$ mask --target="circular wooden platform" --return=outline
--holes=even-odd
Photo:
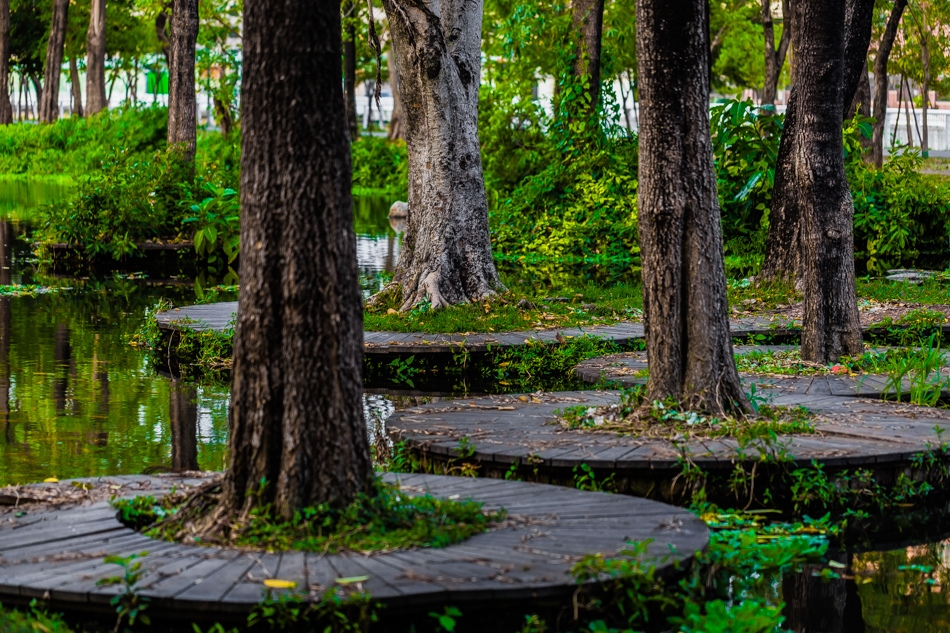
[[[473,610],[477,604],[498,612],[508,609],[524,613],[545,602],[568,604],[577,584],[568,571],[585,554],[617,555],[631,541],[651,541],[646,556],[656,560],[658,574],[669,574],[709,542],[706,525],[693,514],[671,506],[643,499],[520,482],[410,474],[385,474],[384,480],[397,481],[412,494],[429,494],[443,498],[471,498],[485,503],[486,508],[506,508],[509,519],[498,528],[447,548],[407,550],[372,555],[289,552],[273,554],[183,545],[154,540],[121,525],[107,501],[46,511],[24,507],[26,515],[18,517],[12,511],[0,512],[0,602],[6,604],[44,597],[53,609],[106,611],[117,587],[96,587],[97,579],[118,575],[119,567],[102,563],[106,555],[126,556],[147,551],[139,593],[151,600],[151,613],[191,619],[242,619],[262,598],[266,578],[296,581],[298,590],[317,600],[328,590],[363,591],[387,607],[381,615],[391,618],[407,612],[426,614],[447,605]],[[165,494],[173,486],[195,485],[202,480],[171,475],[114,477],[86,480],[112,485],[120,496]],[[71,486],[67,481],[39,486]],[[366,576],[360,583],[351,579]]]

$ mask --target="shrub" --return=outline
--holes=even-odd
[[[378,193],[385,192],[401,193],[407,191],[408,183],[408,154],[405,143],[401,141],[392,142],[385,138],[362,136],[352,143],[353,185],[354,191],[361,192],[374,191]]]

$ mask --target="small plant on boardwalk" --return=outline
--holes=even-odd
[[[885,393],[900,400],[905,395],[904,384],[905,379],[909,379],[909,388],[906,393],[913,404],[933,407],[939,404],[943,391],[950,389],[950,377],[945,377],[940,373],[946,365],[946,354],[935,341],[935,335],[931,335],[927,347],[920,350],[914,350],[906,356],[890,358],[886,366],[886,380]]]
[[[141,561],[137,559],[147,556],[149,552],[143,552],[125,557],[115,556],[108,556],[104,558],[104,563],[117,565],[123,568],[123,575],[101,579],[95,583],[99,586],[120,585],[125,590],[113,597],[110,603],[116,608],[117,620],[113,630],[117,633],[123,622],[127,620],[129,627],[134,626],[137,621],[146,625],[150,624],[149,617],[143,613],[148,607],[148,599],[139,595],[137,585],[144,575]]]
[[[483,513],[481,503],[438,499],[428,495],[410,496],[394,485],[377,480],[369,494],[362,494],[346,508],[336,509],[323,505],[299,510],[289,522],[276,518],[269,505],[259,506],[244,519],[234,521],[221,543],[201,542],[207,545],[219,545],[271,551],[296,550],[330,553],[343,550],[366,551],[413,547],[444,547],[490,529],[493,523],[503,519],[504,512]],[[167,540],[193,542],[188,526],[213,506],[220,489],[220,481],[215,480],[188,494],[170,495],[157,504],[151,498],[112,501],[121,514],[151,537]]]
[[[350,591],[345,588],[350,586],[349,579],[337,579],[337,586],[327,590],[316,600],[311,599],[303,592],[286,592],[276,595],[269,591],[265,597],[249,614],[247,623],[249,631],[321,631],[325,633],[365,633],[378,620],[377,611],[382,607],[361,590]],[[358,588],[360,583],[354,583]]]

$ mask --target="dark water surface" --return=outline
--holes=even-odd
[[[16,283],[50,286],[52,291],[31,296],[0,296],[0,485],[69,477],[138,473],[150,467],[220,469],[226,452],[228,387],[188,385],[154,371],[142,350],[128,343],[129,337],[141,330],[150,309],[163,297],[181,306],[196,301],[194,286],[187,280],[164,281],[125,276],[97,280],[46,276],[40,269],[24,236],[37,206],[65,194],[67,187],[0,180],[0,286]],[[950,541],[938,541],[879,552],[840,555],[841,577],[827,582],[802,573],[771,582],[767,597],[786,600],[787,628],[811,633],[850,632],[950,632]],[[392,268],[399,251],[399,238],[385,215],[392,199],[358,199],[355,206],[360,271],[366,278]],[[399,400],[382,395],[366,395],[364,400],[369,428],[378,429]],[[379,282],[363,281],[367,290]]]

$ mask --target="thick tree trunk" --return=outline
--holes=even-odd
[[[706,1],[694,0],[672,3],[665,0],[640,0],[637,4],[637,49],[641,111],[640,120],[638,210],[643,277],[646,348],[650,361],[648,400],[675,397],[682,406],[716,413],[741,414],[750,410],[734,362],[729,326],[722,235],[708,117],[709,91],[708,57],[709,53]]]
[[[11,25],[9,0],[0,0],[0,126],[13,123],[13,110],[9,95],[10,89],[9,82],[10,70],[11,44],[10,31]]]
[[[50,32],[48,43],[42,95],[39,100],[39,120],[45,122],[54,122],[59,115],[58,99],[67,23],[69,0],[54,0]]]
[[[434,309],[481,299],[505,290],[494,266],[489,235],[487,200],[482,169],[477,123],[481,54],[482,0],[438,0],[425,4],[410,0],[383,0],[388,18],[405,116],[405,133],[409,157],[409,219],[394,279],[384,292],[401,289],[402,310],[406,310],[428,298]]]
[[[259,504],[272,503],[277,514],[288,519],[300,508],[325,503],[343,507],[367,489],[373,475],[362,405],[362,316],[351,195],[351,166],[340,73],[342,37],[339,4],[293,0],[245,0],[242,118],[242,184],[241,287],[234,351],[234,374],[231,405],[230,466],[226,474],[221,501],[209,524],[242,516]],[[268,483],[258,495],[262,479]]]
[[[404,114],[397,72],[393,52],[390,50],[387,54],[387,62],[389,77],[389,82],[393,98],[393,110],[391,116],[387,135],[389,140],[403,139],[403,126]]]
[[[91,116],[108,107],[105,84],[106,28],[106,0],[91,0],[91,11],[90,22],[87,32],[86,107],[86,113]]]
[[[198,0],[174,0],[171,30],[171,63],[169,71],[168,144],[177,146],[187,161],[193,162],[196,150],[197,108],[195,85],[196,44],[198,32]]]
[[[771,0],[762,0],[761,4],[762,12],[762,19],[765,43],[765,78],[763,90],[760,96],[760,106],[774,106],[777,91],[777,87],[791,39],[791,29],[789,24],[787,2],[783,3],[783,18],[784,22],[778,50],[775,46],[773,21],[771,9]]]
[[[344,60],[344,93],[346,105],[346,117],[351,140],[355,140],[358,136],[358,127],[356,105],[355,83],[356,65],[356,28],[351,22],[344,26],[343,56]],[[350,0],[345,0],[342,5],[343,17],[345,19],[354,17],[355,11],[354,3]]]
[[[853,241],[853,203],[844,167],[842,122],[846,91],[857,83],[847,67],[850,61],[845,40],[845,6],[818,0],[799,0],[797,23],[810,25],[794,34],[799,55],[799,83],[796,88],[799,112],[795,143],[796,165],[794,184],[798,191],[801,226],[804,298],[801,355],[804,360],[824,364],[836,361],[841,355],[859,355],[863,347],[857,307]]]
[[[875,86],[873,111],[875,119],[872,135],[872,161],[877,168],[881,168],[883,164],[883,150],[888,91],[888,61],[898,30],[899,25],[903,12],[907,5],[907,0],[895,0],[879,45],[873,68]]]
[[[804,85],[805,81],[827,81],[827,75],[816,75],[806,80],[799,71],[788,102],[776,166],[768,233],[763,264],[759,277],[763,279],[791,282],[800,287],[805,264],[802,251],[798,185],[796,181],[797,161],[800,155],[797,147],[798,129],[804,117],[796,94]],[[847,43],[834,63],[841,67],[840,79],[843,83],[843,106],[839,110],[839,125],[847,116],[847,108],[852,102],[862,72],[866,74],[866,56],[870,41],[873,0],[848,0],[845,9],[844,39]],[[793,42],[799,42],[796,25],[802,24],[799,3],[792,3],[791,21]],[[800,54],[795,48],[794,55],[800,59]]]
[[[78,68],[75,58],[70,58],[69,63],[70,79],[70,83],[73,101],[73,114],[79,117],[84,117],[83,101]]]
[[[599,107],[600,97],[601,55],[603,14],[604,10],[604,0],[572,0],[572,16],[574,28],[575,46],[575,56],[573,64],[573,73],[575,78],[585,78],[587,98],[573,114],[583,119]]]

